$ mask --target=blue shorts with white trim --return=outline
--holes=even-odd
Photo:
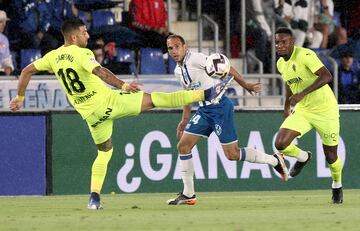
[[[220,143],[225,144],[231,143],[237,141],[237,134],[235,129],[234,120],[234,107],[230,99],[224,96],[217,105],[209,105],[200,107],[191,119],[187,125],[185,131],[186,133],[200,136],[207,137],[214,131],[219,138]]]

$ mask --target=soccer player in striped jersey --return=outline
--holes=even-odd
[[[312,50],[295,46],[291,30],[287,28],[279,28],[275,34],[275,43],[277,55],[281,57],[277,60],[277,67],[282,77],[286,84],[286,99],[284,109],[284,113],[285,119],[281,126],[275,141],[275,147],[282,153],[287,156],[295,157],[298,160],[290,170],[290,176],[294,177],[299,174],[303,167],[308,163],[311,158],[311,152],[302,150],[293,143],[294,138],[302,136],[313,128],[317,131],[321,138],[323,144],[323,148],[327,163],[330,169],[332,180],[332,203],[343,203],[342,180],[342,162],[337,153],[340,126],[339,123],[339,108],[334,94],[328,84],[332,80],[332,76],[324,65]]]
[[[149,94],[140,90],[138,81],[134,81],[129,84],[119,79],[110,71],[106,68],[102,67],[95,59],[94,55],[90,50],[86,48],[89,37],[86,27],[80,19],[71,19],[64,22],[62,26],[62,33],[65,41],[64,45],[55,50],[51,51],[41,58],[30,64],[22,70],[19,80],[16,97],[12,99],[9,106],[12,111],[17,111],[22,107],[25,96],[25,91],[31,76],[39,71],[47,70],[53,72],[59,81],[71,104],[87,123],[93,139],[98,149],[98,154],[92,166],[90,197],[88,205],[88,209],[98,209],[102,208],[100,201],[100,194],[107,170],[107,166],[113,152],[112,137],[113,120],[123,117],[130,116],[135,116],[144,111],[150,110],[155,107],[170,108],[178,107],[201,100],[209,100],[216,103],[226,89],[230,79],[212,86],[205,90],[181,91],[171,93],[153,92]],[[121,90],[112,90],[104,84],[104,82],[119,89]]]
[[[196,199],[193,179],[194,171],[191,150],[202,137],[207,137],[214,131],[219,139],[226,157],[230,160],[237,161],[247,161],[255,163],[262,163],[271,165],[280,173],[282,180],[287,181],[287,168],[281,154],[268,155],[258,150],[246,147],[238,148],[238,141],[233,118],[234,110],[232,102],[224,95],[220,100],[219,104],[215,105],[205,100],[199,102],[199,108],[191,119],[190,116],[192,106],[191,104],[184,106],[183,111],[182,118],[177,127],[177,136],[180,140],[178,144],[178,149],[180,161],[181,176],[183,181],[184,187],[182,192],[177,197],[166,201],[170,205],[187,204],[192,205],[196,203]],[[184,39],[179,35],[170,35],[167,39],[167,47],[169,55],[177,62],[175,70],[175,75],[180,81],[185,89],[204,89],[215,84],[221,80],[208,77],[205,69],[206,55],[188,50]],[[236,82],[247,90],[251,94],[259,92],[261,89],[260,83],[249,83],[231,66],[230,73]]]

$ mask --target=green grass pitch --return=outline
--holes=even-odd
[[[175,194],[167,193],[130,194],[102,195],[104,209],[96,211],[85,209],[89,195],[30,197],[26,196],[16,197],[0,197],[0,231],[14,231],[18,230],[37,231],[41,230],[48,231],[64,230],[68,231],[95,230],[190,230],[250,231],[255,230],[263,231],[276,230],[296,230],[303,231],[308,230],[323,231],[360,230],[360,190],[344,190],[344,204],[334,205],[330,203],[331,190],[287,191],[233,192],[216,192],[210,193],[198,192],[198,204],[191,206],[169,206],[164,203]]]

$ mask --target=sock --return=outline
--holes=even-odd
[[[299,154],[296,156],[294,157],[300,162],[304,162],[308,159],[309,155],[306,151],[301,150]]]
[[[272,165],[274,167],[278,164],[278,160],[274,156],[270,155],[267,154],[258,150],[246,147],[240,149],[240,160],[243,161],[247,161],[253,163],[264,163]]]
[[[330,164],[327,165],[329,165],[332,178],[333,182],[332,184],[332,188],[338,188],[342,187],[342,162],[340,158],[338,157],[336,161],[334,163]]]
[[[194,179],[193,181],[194,173],[194,169],[192,157],[192,153],[183,155],[181,154],[179,155],[180,159],[180,164],[181,176],[183,181],[184,187],[183,194],[186,196],[191,197],[195,194],[194,187]]]
[[[284,150],[280,150],[278,151],[287,156],[295,157],[295,158],[299,155],[302,150],[295,145],[294,143],[290,143],[289,147],[288,145]]]
[[[91,184],[91,192],[95,192],[99,194],[102,188],[103,183],[106,175],[108,162],[110,161],[112,155],[113,149],[110,150],[106,152],[100,151],[98,151],[97,157],[93,163],[92,167]]]
[[[152,92],[151,95],[152,100],[155,107],[170,108],[178,107],[187,105],[191,103],[204,100],[204,91],[202,90],[189,90],[191,91],[181,90],[183,91],[171,92],[173,93],[156,92]]]

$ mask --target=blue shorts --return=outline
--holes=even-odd
[[[237,134],[235,129],[234,120],[234,107],[230,99],[223,97],[217,105],[211,105],[200,107],[199,108],[196,113],[191,119],[187,125],[185,130],[185,134],[186,133],[199,136],[208,137],[214,131],[219,138],[221,144],[227,144],[237,142]]]

